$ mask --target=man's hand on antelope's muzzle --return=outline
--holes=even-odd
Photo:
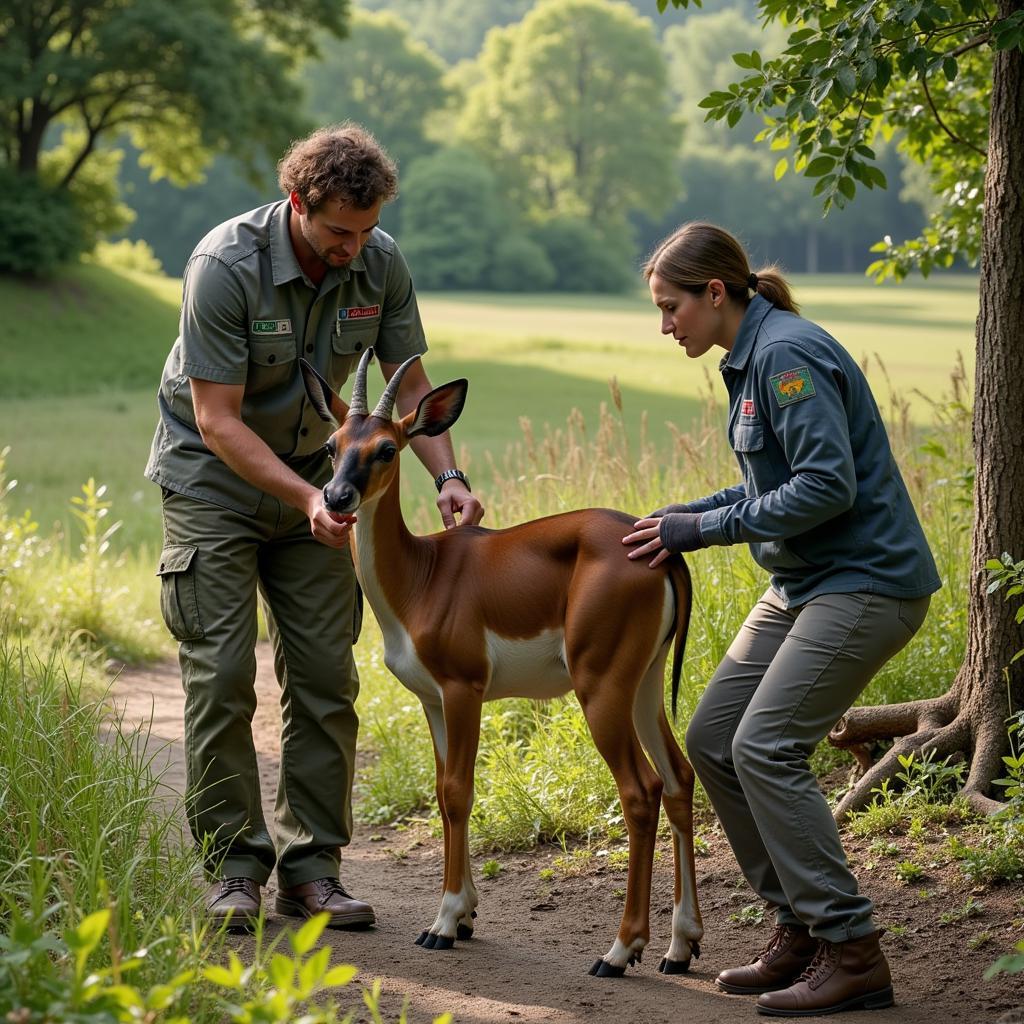
[[[347,546],[352,525],[357,521],[355,515],[346,515],[332,512],[325,508],[322,493],[318,492],[311,496],[306,512],[314,538],[330,548],[341,549]]]

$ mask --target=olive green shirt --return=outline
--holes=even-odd
[[[159,419],[145,476],[163,487],[246,514],[254,514],[263,493],[240,477],[204,445],[196,425],[189,378],[244,386],[241,418],[277,455],[308,480],[320,470],[321,450],[331,431],[307,399],[297,360],[302,355],[339,390],[366,348],[372,345],[381,361],[397,364],[427,349],[410,272],[393,238],[375,228],[360,254],[345,268],[330,267],[318,288],[300,269],[289,235],[289,202],[281,201],[243,214],[218,226],[199,243],[185,269],[179,335],[166,360],[158,394]]]

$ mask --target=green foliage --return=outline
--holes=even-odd
[[[938,763],[934,759],[935,751],[930,749],[921,754],[899,755],[897,759],[902,770],[895,773],[895,778],[904,784],[898,799],[908,804],[921,799],[926,803],[939,803],[947,801],[962,787],[965,768],[963,763],[949,764],[953,756],[948,756]],[[872,790],[878,794],[882,791]]]
[[[554,285],[557,275],[554,265],[542,244],[524,235],[510,234],[502,235],[494,242],[488,276],[488,287],[499,292],[535,292],[546,291]]]
[[[950,839],[950,852],[959,861],[961,870],[966,878],[973,883],[989,884],[1001,881],[1019,882],[1024,879],[1024,819],[996,818],[978,831],[977,844],[969,844],[956,837]]]
[[[610,293],[623,292],[635,286],[634,270],[623,257],[622,250],[610,245],[596,228],[583,219],[571,217],[558,217],[545,220],[533,232],[533,239],[542,250],[554,273],[553,287],[559,291],[585,293],[591,292]]]
[[[46,185],[36,176],[20,173],[0,163],[0,274],[14,274],[38,277],[47,275],[62,263],[75,258],[85,247],[84,231],[73,199],[67,191],[58,191]]]
[[[753,903],[744,906],[740,911],[730,914],[728,920],[739,925],[749,927],[763,924],[765,917],[765,906],[761,903]]]
[[[973,896],[969,896],[965,903],[960,907],[942,912],[939,917],[939,926],[948,926],[979,915],[984,911],[984,904],[975,900]]]
[[[410,265],[418,288],[432,290],[480,288],[485,284],[494,246],[506,224],[495,178],[487,166],[472,154],[462,150],[447,149],[413,163],[403,185],[404,199],[402,214],[402,249]]]
[[[484,879],[493,879],[498,877],[502,870],[502,866],[498,860],[490,859],[483,863],[481,867],[481,874]]]
[[[305,21],[312,18],[326,33],[344,33],[348,0],[323,4],[299,0],[286,9],[274,0],[180,0],[172,5],[159,0],[131,0],[102,4],[72,0],[7,2],[0,24],[0,104],[9,114],[0,120],[0,168],[46,182],[59,195],[76,203],[79,238],[74,237],[74,218],[48,215],[46,254],[70,257],[93,244],[100,233],[125,226],[127,211],[117,201],[113,186],[120,154],[103,146],[126,133],[156,177],[166,175],[181,183],[196,180],[214,152],[227,151],[252,169],[267,152],[276,155],[303,124],[296,114],[300,93],[291,76],[294,61],[313,49]],[[20,255],[11,255],[5,243],[8,271],[15,259],[40,275],[47,273],[53,262],[39,259],[42,240],[31,230]],[[18,218],[25,221],[27,204],[22,192]],[[56,135],[58,142],[52,151],[43,148]]]
[[[587,218],[621,250],[627,217],[635,211],[659,212],[675,187],[673,160],[676,147],[663,58],[650,24],[623,5],[601,0],[540,0],[519,24],[493,30],[485,39],[456,129],[460,138],[491,163],[516,205],[539,221],[559,214]]]
[[[1005,955],[994,962],[986,971],[984,976],[987,981],[999,973],[1016,974],[1024,972],[1024,940],[1016,944],[1015,953]]]
[[[120,527],[120,522],[104,526],[112,504],[104,499],[105,488],[90,479],[82,488],[81,495],[72,497],[72,512],[78,523],[82,538],[77,557],[65,553],[57,544],[41,542],[29,511],[17,517],[10,512],[8,502],[16,481],[6,482],[5,461],[9,449],[0,450],[0,620],[5,628],[51,636],[71,635],[86,648],[103,647],[109,654],[132,660],[154,657],[164,649],[163,630],[145,615],[146,594],[134,593],[125,585],[122,570],[127,556],[113,557],[109,542]]]
[[[122,239],[116,242],[99,241],[91,254],[91,261],[102,267],[152,275],[161,274],[163,269],[161,264],[148,243],[140,239],[133,242],[127,239]]]
[[[911,860],[906,860],[899,863],[895,869],[894,873],[896,878],[908,884],[916,882],[924,877],[924,871],[922,867]]]
[[[744,74],[725,88],[713,89],[701,103],[710,118],[735,126],[747,110],[762,113],[767,125],[759,138],[790,154],[780,173],[788,167],[814,181],[813,195],[821,195],[826,212],[853,199],[859,189],[885,188],[889,182],[877,163],[876,140],[901,132],[901,146],[913,159],[928,168],[932,189],[941,200],[920,238],[899,246],[887,239],[876,248],[885,255],[868,270],[878,278],[903,278],[911,268],[926,273],[951,264],[958,255],[974,262],[979,252],[993,50],[1022,47],[1020,12],[1002,20],[977,0],[870,0],[866,3],[830,3],[823,0],[759,0],[758,7],[765,22],[794,26],[783,54],[767,58],[756,49],[734,53],[733,60]],[[671,0],[675,7],[688,6],[689,0]]]
[[[443,107],[448,97],[444,82],[445,66],[433,52],[411,37],[409,25],[392,12],[372,13],[357,10],[353,15],[348,38],[340,42],[327,39],[321,49],[323,56],[306,70],[303,78],[308,90],[308,108],[313,118],[322,124],[352,119],[370,129],[402,167],[433,149],[424,132],[431,115]]]

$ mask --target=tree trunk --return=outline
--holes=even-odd
[[[973,442],[976,465],[967,644],[964,661],[950,690],[943,697],[901,705],[852,709],[828,737],[835,746],[854,748],[865,766],[864,745],[878,739],[897,737],[894,747],[875,765],[871,766],[835,810],[837,819],[868,804],[872,789],[899,769],[897,755],[935,748],[938,758],[961,751],[970,760],[964,794],[977,811],[991,812],[1000,806],[987,791],[1002,767],[1001,757],[1007,748],[1007,714],[1024,706],[1024,658],[1008,669],[1013,654],[1024,642],[1013,618],[1013,605],[1000,594],[986,595],[985,560],[1009,552],[1016,560],[1024,556],[1024,246],[1024,96],[1024,56],[1018,48],[994,53],[988,157],[986,173],[979,316],[977,322]],[[1000,19],[1024,8],[1024,0],[999,0]]]

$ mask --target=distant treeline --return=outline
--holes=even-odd
[[[400,163],[401,197],[383,213],[382,225],[401,243],[421,289],[567,290],[615,291],[635,286],[637,265],[655,242],[684,220],[707,219],[724,224],[745,240],[757,260],[777,260],[793,272],[861,272],[871,260],[868,248],[886,234],[898,240],[920,232],[929,195],[892,142],[882,161],[890,188],[860,195],[850,207],[823,219],[808,180],[790,174],[776,181],[778,154],[753,139],[762,126],[749,116],[733,128],[706,122],[698,102],[712,90],[725,88],[738,72],[731,55],[740,51],[778,52],[785,46],[785,32],[761,29],[749,0],[710,13],[697,8],[658,15],[655,0],[421,0],[408,23],[409,4],[400,0],[360,0],[343,41],[324,36],[318,58],[304,61],[297,71],[308,127],[352,118],[372,129]],[[228,216],[279,198],[273,166],[245,174],[227,155],[214,160],[203,183],[180,189],[165,180],[151,181],[125,140],[127,155],[121,169],[122,199],[137,215],[125,236],[148,241],[168,273],[180,274],[191,250],[206,231]]]

